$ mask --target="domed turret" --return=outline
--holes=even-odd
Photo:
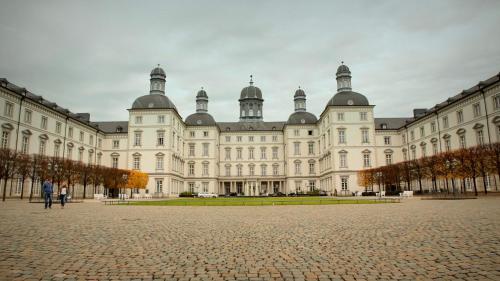
[[[337,87],[337,92],[330,100],[327,105],[338,106],[365,106],[369,105],[368,99],[363,95],[359,93],[352,91],[351,82],[351,72],[349,68],[342,63],[338,68],[336,73]]]
[[[206,92],[203,87],[198,92],[196,96],[196,113],[189,115],[185,120],[186,125],[193,126],[215,126],[216,124],[214,118],[208,113],[208,96]]]
[[[245,121],[249,122],[256,121],[262,121],[263,119],[262,109],[263,103],[262,94],[261,90],[257,87],[252,85],[254,84],[252,75],[250,75],[250,85],[242,89],[239,100],[240,104],[240,121]]]
[[[295,108],[295,112],[291,114],[286,124],[292,125],[305,124],[315,124],[317,121],[317,117],[313,114],[306,111],[306,95],[304,90],[299,87],[295,92],[294,97]]]
[[[166,76],[165,71],[161,68],[159,64],[158,65],[158,66],[154,68],[151,72],[150,77],[151,77],[150,82],[150,94],[165,94],[165,80]]]

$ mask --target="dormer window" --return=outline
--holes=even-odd
[[[387,129],[387,124],[386,123],[382,123],[381,125],[381,129]]]
[[[119,125],[116,129],[116,133],[117,132],[119,133],[123,131],[123,128],[120,126]]]

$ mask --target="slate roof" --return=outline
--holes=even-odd
[[[265,122],[218,122],[217,125],[221,132],[232,131],[278,131],[283,130],[284,126],[286,122]]]
[[[329,101],[327,105],[328,106],[332,105],[333,106],[368,106],[369,104],[368,99],[363,95],[359,93],[351,91],[341,91],[343,92],[336,93]],[[348,104],[351,102],[352,100],[352,104]]]
[[[128,132],[128,121],[103,121],[101,122],[96,122],[97,126],[98,124],[99,129],[106,133],[126,133]],[[118,132],[118,127],[122,127],[122,132]]]
[[[388,130],[396,130],[400,128],[409,122],[410,122],[414,119],[410,117],[406,118],[374,118],[375,124],[375,129],[378,130],[385,130],[382,128],[382,124],[386,124],[387,127],[385,129]]]
[[[215,120],[214,119],[210,114],[206,113],[196,113],[189,115],[185,120],[185,124],[189,126],[215,126],[216,124]]]
[[[132,109],[176,109],[175,105],[171,101],[168,97],[162,94],[147,94],[136,99],[132,105]]]
[[[307,112],[302,112],[298,111],[300,112],[295,112],[290,115],[287,124],[291,125],[312,124],[316,124],[317,122],[317,118],[314,114]]]

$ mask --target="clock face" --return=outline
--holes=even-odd
[[[354,104],[353,100],[349,99],[347,102],[348,105],[353,105]]]
[[[197,124],[200,125],[202,124],[202,121],[201,120],[197,120]]]
[[[305,119],[301,119],[301,123],[304,124],[305,124]]]

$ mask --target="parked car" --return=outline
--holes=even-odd
[[[218,196],[217,194],[213,193],[203,192],[199,192],[201,193],[198,193],[197,197],[202,198],[217,198]]]

